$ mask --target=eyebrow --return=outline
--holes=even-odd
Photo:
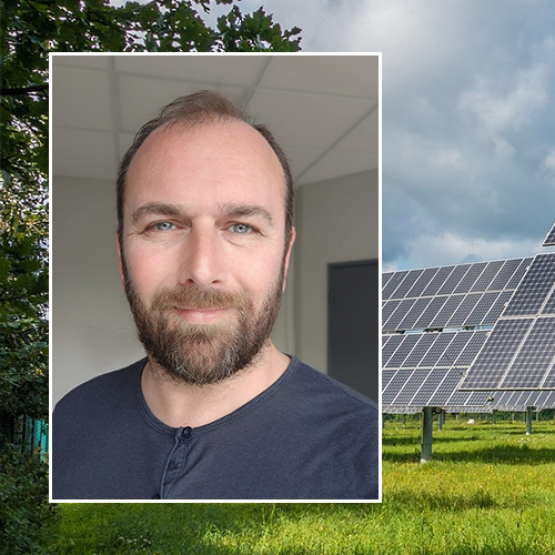
[[[234,218],[238,218],[248,216],[252,216],[260,218],[266,221],[269,225],[274,226],[274,218],[270,211],[261,206],[253,204],[245,204],[227,203],[221,207],[222,213]]]
[[[154,203],[149,203],[138,208],[131,216],[131,220],[132,224],[137,224],[145,215],[157,215],[177,217],[183,214],[183,210],[177,205],[167,203],[153,202]]]
[[[221,213],[233,218],[238,218],[250,216],[261,218],[266,221],[269,225],[274,225],[274,218],[270,211],[260,205],[250,204],[228,203],[221,206]],[[139,207],[131,216],[131,221],[135,226],[145,215],[156,215],[176,217],[183,216],[184,210],[182,206],[169,203],[153,202]]]

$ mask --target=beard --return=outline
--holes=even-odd
[[[200,289],[196,286],[185,286],[175,290],[165,289],[156,294],[149,308],[144,305],[130,277],[124,260],[122,260],[125,290],[137,328],[139,338],[151,360],[161,367],[169,377],[180,383],[192,385],[203,385],[219,383],[253,364],[269,340],[273,326],[278,314],[284,284],[284,263],[277,279],[272,285],[260,309],[256,310],[251,297],[247,293]],[[233,318],[222,323],[206,324],[192,324],[180,318],[175,309],[217,310],[230,308]]]

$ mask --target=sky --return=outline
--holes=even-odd
[[[243,0],[238,4],[244,14],[262,7],[285,29],[301,27],[303,52],[382,52],[382,270],[408,269],[475,261],[523,257],[550,250],[540,245],[555,221],[555,24],[555,2],[547,0],[297,0]]]
[[[550,0],[399,0],[241,0],[240,7],[245,14],[263,5],[284,28],[301,27],[303,52],[382,52],[382,270],[417,268],[474,261],[522,257],[550,251],[541,245],[555,218],[555,4]]]

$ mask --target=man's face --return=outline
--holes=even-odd
[[[198,384],[218,382],[252,363],[268,342],[283,290],[291,245],[285,246],[285,187],[281,166],[271,148],[260,134],[243,122],[232,121],[187,127],[182,125],[160,128],[152,133],[138,151],[129,168],[124,201],[124,224],[120,260],[127,296],[146,350],[170,375],[183,382]]]

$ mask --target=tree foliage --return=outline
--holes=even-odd
[[[157,51],[235,51],[295,51],[299,49],[299,28],[284,31],[262,8],[245,16],[232,0],[213,0],[212,4],[228,6],[226,13],[218,18],[216,29],[207,25],[201,14],[210,12],[211,0],[154,0],[147,3],[129,2],[121,7],[113,7],[105,0],[0,0],[1,17],[0,40],[1,71],[0,140],[1,153],[0,184],[0,412],[44,416],[47,412],[47,327],[44,315],[48,292],[47,264],[48,230],[48,53],[53,52],[123,51],[128,52]]]
[[[141,52],[146,51],[167,52],[218,51],[241,52],[293,52],[300,49],[299,28],[283,31],[263,9],[244,15],[232,0],[156,0],[144,4],[129,2],[123,7],[113,7],[105,0],[0,0],[0,384],[0,531],[0,553],[41,553],[40,538],[53,514],[46,500],[47,484],[46,468],[39,459],[28,460],[16,447],[5,445],[10,440],[20,415],[46,419],[48,408],[48,89],[49,52]],[[215,28],[208,27],[202,16],[213,4],[227,6],[228,11],[219,17]]]

